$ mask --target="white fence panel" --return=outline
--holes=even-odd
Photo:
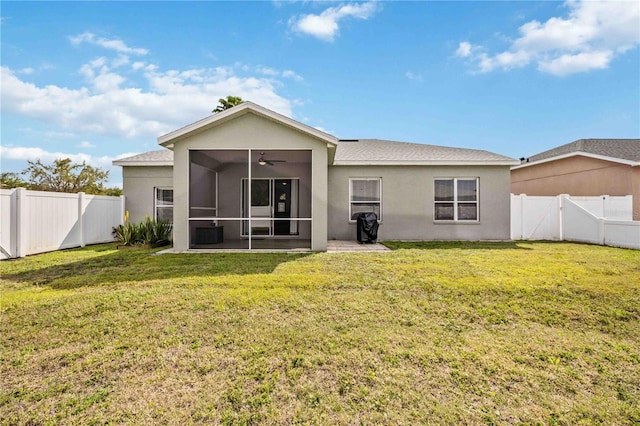
[[[593,215],[588,211],[579,205],[573,202],[566,197],[563,204],[563,239],[571,241],[584,242],[594,244],[603,244],[602,233],[602,229],[604,220]]]
[[[633,199],[632,195],[624,196],[614,196],[602,195],[604,196],[592,197],[585,197],[571,196],[570,199],[594,215],[598,217],[614,220],[632,221]]]
[[[124,197],[93,196],[82,193],[74,194],[38,191],[29,191],[22,188],[0,191],[0,202],[0,259],[19,257],[27,255],[97,243],[113,241],[112,228],[123,222]]]
[[[122,222],[124,213],[121,199],[118,197],[84,195],[84,219],[83,223],[85,239],[85,244],[94,244],[114,240],[111,232],[113,227]],[[103,224],[114,224],[108,227]]]
[[[80,227],[78,219],[78,198],[76,194],[36,191],[25,191],[25,198],[22,205],[22,217],[27,225],[29,237],[22,249],[26,254],[39,253],[78,246],[80,245]]]
[[[604,242],[606,245],[620,247],[640,249],[640,222],[636,221],[615,221],[605,220],[604,225]]]

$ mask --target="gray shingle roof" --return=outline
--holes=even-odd
[[[123,166],[127,165],[131,166],[136,165],[173,165],[173,151],[166,149],[151,151],[128,157],[123,158],[113,161],[113,164]]]
[[[509,157],[482,150],[459,148],[373,139],[359,139],[357,140],[340,140],[336,149],[335,164],[381,164],[390,163],[394,164],[431,163],[441,162],[446,163],[508,163],[513,164],[515,160]]]
[[[529,157],[529,163],[573,153],[581,152],[631,161],[640,162],[640,139],[581,139]]]
[[[517,164],[517,161],[509,157],[482,150],[458,148],[372,139],[360,139],[356,140],[343,140],[338,143],[334,160],[334,165],[350,165],[421,164],[475,164],[482,163],[510,165]],[[112,164],[121,166],[162,165],[171,165],[173,161],[173,151],[165,150],[152,151],[116,160]]]

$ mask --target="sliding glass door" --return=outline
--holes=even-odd
[[[242,178],[242,198],[241,214],[242,218],[251,218],[251,235],[257,237],[287,236],[298,235],[298,221],[290,220],[298,218],[298,198],[299,178],[256,178],[251,180],[251,197],[249,202],[249,182],[248,178]],[[242,230],[242,236],[249,236],[249,222],[245,220]]]

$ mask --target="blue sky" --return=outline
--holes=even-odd
[[[640,5],[634,1],[612,2],[323,2],[319,1],[205,2],[2,2],[1,8],[1,159],[2,171],[21,171],[29,159],[50,162],[57,157],[67,157],[111,170],[110,185],[121,185],[121,170],[110,163],[117,157],[158,149],[156,137],[208,115],[222,96],[236,95],[343,138],[375,138],[489,150],[518,159],[581,138],[640,138]]]

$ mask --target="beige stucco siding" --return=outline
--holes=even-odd
[[[307,134],[248,112],[223,124],[192,135],[176,142],[174,148],[174,247],[178,250],[186,250],[188,246],[188,202],[189,150],[227,149],[275,150],[279,149],[312,150],[311,184],[313,224],[311,238],[313,251],[326,251],[327,229],[327,167],[328,159],[327,144]],[[225,190],[220,186],[220,194]],[[239,187],[230,189],[239,191]],[[240,185],[239,180],[234,185]],[[239,215],[235,211],[234,216]]]
[[[328,239],[355,239],[356,233],[355,224],[349,222],[349,178],[382,177],[382,211],[383,221],[379,226],[379,240],[510,240],[510,219],[509,166],[334,166],[329,169],[329,198]],[[443,223],[434,221],[434,178],[479,178],[479,221],[472,223]]]
[[[578,196],[596,196],[603,195],[618,196],[633,195],[634,220],[640,220],[640,168],[613,162],[581,156],[576,156],[521,168],[517,168],[511,171],[511,192],[515,194],[526,194],[532,196],[553,196],[563,194]]]
[[[173,175],[171,166],[127,166],[123,168],[123,192],[125,195],[125,208],[130,214],[130,222],[136,223],[143,220],[145,216],[154,217],[154,187],[172,188],[173,184]]]
[[[633,220],[640,221],[640,166],[632,167],[632,183],[633,205]]]

